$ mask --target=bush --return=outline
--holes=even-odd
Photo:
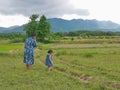
[[[91,53],[87,53],[83,56],[88,58],[93,57],[93,54]]]
[[[24,42],[24,39],[22,38],[15,38],[14,40],[13,38],[11,42],[14,43]]]

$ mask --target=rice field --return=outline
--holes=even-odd
[[[65,44],[61,43],[43,44],[41,42],[35,50],[35,63],[33,66],[33,70],[29,71],[26,70],[25,65],[23,62],[23,58],[24,44],[12,44],[4,43],[4,45],[0,43],[0,90],[120,90],[120,45],[119,43],[115,44],[79,44],[78,43],[74,44]],[[48,49],[52,49],[54,51],[53,60],[54,64],[53,69],[50,73],[47,72],[47,68],[45,65],[45,58],[47,53],[46,53]]]

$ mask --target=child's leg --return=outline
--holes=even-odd
[[[48,66],[48,71],[51,71],[52,69],[51,65],[49,68]]]

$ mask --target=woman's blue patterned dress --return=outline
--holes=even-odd
[[[34,64],[34,47],[36,47],[36,41],[31,37],[30,37],[26,39],[24,50],[24,63],[28,65],[30,65]]]

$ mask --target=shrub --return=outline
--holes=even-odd
[[[13,38],[11,42],[14,43],[24,42],[23,38],[14,38],[14,40]]]
[[[83,56],[88,58],[93,57],[93,54],[91,53],[87,53]]]

